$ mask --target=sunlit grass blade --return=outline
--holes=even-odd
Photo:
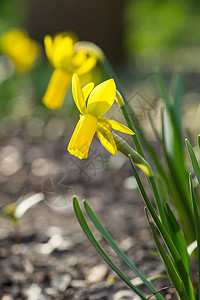
[[[27,198],[22,200],[16,207],[15,212],[14,214],[17,219],[19,219],[32,207],[43,200],[44,198],[44,197],[43,193],[37,193]]]
[[[171,237],[182,259],[182,261],[188,274],[191,274],[190,266],[189,257],[187,250],[187,245],[182,231],[179,224],[176,219],[168,203],[167,202],[165,206],[166,208],[166,212],[168,221],[169,231]]]
[[[181,279],[175,266],[172,262],[169,256],[161,244],[159,240],[158,234],[156,228],[153,223],[154,222],[150,221],[148,215],[146,211],[146,213],[147,219],[149,223],[152,233],[155,243],[162,259],[165,265],[165,267],[169,276],[170,280],[176,289],[179,295],[181,300],[190,300],[186,290],[184,288],[184,284],[183,284]]]
[[[171,122],[171,117],[169,112],[165,109],[162,113],[162,124],[163,146],[164,152],[169,169],[171,178],[174,182],[177,192],[179,196],[172,198],[174,204],[180,217],[181,223],[184,228],[188,242],[192,242],[194,239],[194,218],[192,209],[192,205],[189,193],[189,185],[187,179],[187,173],[184,164],[183,148],[178,134]]]
[[[133,173],[137,182],[140,191],[143,199],[155,223],[166,245],[171,257],[173,260],[176,266],[183,283],[185,287],[185,290],[187,290],[189,297],[190,295],[190,300],[195,300],[194,292],[192,286],[191,279],[185,268],[180,255],[170,236],[168,232],[164,226],[161,222],[154,209],[145,191],[142,183],[137,173],[133,162],[131,158],[132,157],[129,157],[132,167]]]
[[[177,187],[173,178],[171,177],[173,176],[169,176],[168,171],[162,164],[160,160],[158,155],[148,140],[144,132],[140,126],[138,129],[139,135],[148,153],[151,157],[154,163],[155,167],[161,176],[160,179],[162,178],[163,180],[163,185],[165,185],[168,193],[171,197],[175,201],[179,204],[180,208],[182,207],[182,196],[177,189]],[[161,110],[161,117],[163,113],[163,107]],[[161,139],[161,145],[163,142],[162,137]],[[161,194],[161,198],[163,198],[162,196]]]
[[[161,138],[156,127],[150,111],[148,111],[148,118],[151,125],[151,127],[156,138],[159,143],[161,143],[161,141],[162,143]]]
[[[180,72],[176,72],[172,80],[172,92],[174,103],[173,107],[176,119],[176,123],[179,131],[181,135],[182,121],[182,110],[183,92],[183,82],[182,75]]]
[[[158,275],[147,278],[148,281],[153,281],[159,279],[168,279],[168,275],[167,275],[162,274]],[[134,286],[139,286],[144,284],[142,280],[138,277],[135,278],[131,280],[132,284],[136,285]],[[158,256],[160,257],[159,253]]]
[[[141,291],[130,282],[130,281],[117,267],[108,256],[102,248],[92,233],[87,223],[86,219],[85,219],[78,203],[78,201],[76,197],[74,195],[73,201],[73,205],[76,216],[84,232],[89,240],[97,251],[101,256],[114,271],[118,274],[121,279],[125,281],[128,286],[130,286],[130,288],[144,300],[148,300],[147,299]]]
[[[167,108],[169,108],[171,106],[171,102],[169,97],[168,92],[166,88],[165,84],[161,75],[159,68],[156,68],[154,69],[156,77],[161,93],[163,97],[163,99]]]
[[[88,201],[84,201],[84,203],[85,209],[89,217],[97,229],[113,249],[119,256],[142,281],[149,289],[152,293],[153,293],[157,292],[153,285],[146,279],[143,275],[135,266],[130,260],[124,253],[117,245],[112,238],[108,232],[101,223],[95,214],[90,206],[87,202]],[[160,300],[164,300],[164,299],[160,294],[156,294],[156,298]]]
[[[189,245],[188,244],[187,251],[189,255],[190,257],[191,255],[193,252],[193,250],[194,252],[197,247],[197,241],[196,240],[193,242]]]
[[[197,244],[197,248],[198,266],[199,273],[198,277],[199,285],[199,290],[200,288],[200,214],[198,206],[197,198],[195,196],[194,189],[193,185],[192,176],[193,175],[189,174],[189,179],[191,195],[192,200],[193,204],[195,224],[196,236]],[[197,299],[200,299],[200,289],[199,292],[199,298]]]
[[[197,178],[200,184],[200,169],[195,153],[193,149],[193,148],[188,140],[189,139],[185,139],[186,145],[188,149],[191,160],[193,167],[194,170]]]
[[[198,135],[198,140],[197,138],[198,142],[198,146],[200,150],[200,135]]]
[[[167,191],[166,186],[163,178],[157,171],[156,176],[158,187],[159,190],[164,203],[169,203],[169,198],[168,189]]]

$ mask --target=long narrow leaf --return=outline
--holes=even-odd
[[[155,125],[154,121],[150,112],[149,110],[148,112],[148,118],[151,125],[151,127],[156,138],[158,142],[161,142],[161,137],[160,137],[157,129]]]
[[[193,185],[192,176],[193,175],[189,174],[189,180],[191,193],[191,197],[192,199],[194,212],[195,220],[195,228],[196,232],[197,248],[198,264],[199,276],[199,290],[200,288],[200,214],[199,212],[197,200],[195,196],[194,189]],[[199,291],[199,300],[200,298],[200,289]]]
[[[155,72],[156,78],[163,97],[163,99],[165,103],[166,107],[170,108],[169,107],[171,106],[171,102],[169,96],[164,82],[159,69],[157,68],[156,67]]]
[[[182,125],[182,109],[183,91],[183,87],[182,76],[180,72],[177,72],[174,76],[172,81],[173,89],[173,99],[174,101],[173,106],[174,112],[176,119],[176,123],[181,137]]]
[[[200,135],[198,135],[198,140],[197,138],[198,144],[199,150],[200,148]]]
[[[152,293],[153,293],[157,292],[153,285],[147,280],[144,276],[135,266],[130,260],[124,253],[117,245],[112,238],[108,232],[101,223],[88,203],[84,200],[84,203],[85,209],[89,217],[97,229],[113,249],[119,256],[134,272],[142,281],[149,289]],[[157,294],[156,297],[160,300],[164,300],[164,298],[159,294]]]
[[[169,120],[167,122],[166,116],[170,117],[169,113],[163,110],[162,117],[162,123],[163,143],[163,147],[165,155],[169,168],[170,173],[175,185],[177,193],[178,193],[179,197],[172,197],[173,201],[179,215],[180,219],[188,240],[191,243],[194,239],[194,218],[192,209],[192,205],[189,193],[189,186],[187,180],[186,171],[184,167],[183,152],[182,146],[177,142],[179,138],[177,134],[173,133],[173,127]],[[169,129],[171,126],[171,130]]]
[[[139,289],[133,285],[130,281],[117,267],[108,256],[102,248],[92,233],[85,219],[78,203],[78,201],[76,197],[74,195],[73,202],[74,210],[77,218],[84,232],[89,240],[97,251],[107,263],[119,276],[122,279],[126,282],[126,284],[130,286],[134,291],[137,294],[144,300],[148,300],[147,299]]]
[[[197,178],[200,184],[200,169],[195,153],[193,149],[193,148],[188,140],[189,139],[185,139],[186,145],[188,149],[191,160],[193,167],[194,170]]]
[[[169,257],[166,253],[164,249],[159,240],[158,234],[156,229],[153,223],[149,219],[147,212],[146,213],[147,219],[149,223],[152,233],[152,234],[158,250],[163,261],[168,274],[171,281],[177,291],[179,295],[181,300],[190,300],[188,297],[187,292],[184,290],[184,286],[175,266],[172,262]]]
[[[182,261],[188,274],[192,273],[191,272],[190,267],[189,256],[187,250],[187,245],[182,231],[179,224],[176,219],[168,203],[167,202],[165,206],[166,208],[166,212],[168,217],[168,221],[170,233],[170,235],[180,255],[182,259]]]

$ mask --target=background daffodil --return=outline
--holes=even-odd
[[[80,118],[72,136],[67,149],[72,155],[76,156],[80,159],[87,158],[90,145],[94,136],[95,132],[97,132],[98,137],[103,146],[112,154],[115,155],[117,154],[117,147],[111,132],[111,128],[115,129],[122,132],[133,135],[135,133],[125,126],[117,122],[101,116],[104,114],[110,109],[114,102],[116,94],[116,86],[114,80],[110,79],[98,85],[94,89],[94,85],[92,82],[88,84],[82,89],[80,81],[78,75],[74,73],[72,80],[72,89],[73,97],[77,107],[81,114]]]
[[[1,52],[6,55],[11,59],[15,66],[17,71],[22,72],[26,71],[32,67],[39,54],[39,46],[34,40],[30,39],[27,33],[21,30],[17,29],[14,29],[7,32],[1,37],[0,44]]]
[[[66,92],[71,82],[72,76],[75,72],[79,75],[84,74],[88,72],[96,65],[97,61],[97,56],[90,50],[84,49],[76,50],[75,38],[71,35],[62,34],[58,34],[53,38],[47,35],[44,40],[45,49],[47,57],[55,69],[53,73],[48,86],[45,94],[43,98],[43,102],[48,108],[53,109],[57,109],[61,107]]]

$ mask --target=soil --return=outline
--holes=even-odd
[[[19,228],[14,228],[13,224],[9,218],[0,219],[1,226],[0,237],[0,299],[5,300],[20,299],[39,300],[63,299],[84,300],[99,300],[140,299],[106,264],[90,243],[82,231],[73,211],[72,197],[75,193],[82,207],[82,198],[86,199],[119,246],[129,257],[145,276],[149,277],[165,273],[163,265],[159,258],[149,251],[156,250],[145,218],[144,207],[141,197],[135,186],[128,160],[119,154],[117,158],[111,157],[95,138],[92,144],[88,159],[81,161],[69,155],[66,150],[66,136],[70,136],[66,127],[61,129],[62,133],[55,138],[54,132],[47,134],[49,123],[43,125],[40,134],[36,134],[35,128],[40,125],[38,120],[33,120],[32,127],[14,122],[0,132],[0,188],[1,208],[17,201],[20,196],[26,197],[39,192],[44,193],[44,200],[28,210],[19,221]],[[121,261],[90,223],[89,223],[102,246],[117,265],[129,279],[133,279],[137,276]],[[166,299],[172,299],[173,290],[166,279],[159,279],[154,282],[157,289],[163,289],[162,293]],[[156,298],[146,288],[142,286],[143,293],[152,300]]]

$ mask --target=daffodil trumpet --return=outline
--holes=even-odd
[[[59,109],[62,105],[65,94],[69,87],[70,86],[73,74],[76,73],[80,76],[90,71],[96,65],[97,61],[97,55],[89,49],[82,49],[76,48],[75,38],[71,35],[62,34],[58,34],[53,38],[47,35],[44,40],[45,49],[47,57],[52,65],[55,69],[50,79],[50,81],[45,94],[43,98],[43,102],[48,108],[53,109]]]
[[[72,92],[75,103],[81,115],[77,125],[72,136],[67,149],[70,153],[80,159],[87,158],[90,145],[96,132],[99,139],[101,143],[111,154],[116,155],[117,153],[117,147],[114,139],[112,133],[111,128],[133,136],[134,132],[122,124],[102,116],[110,109],[114,102],[116,94],[116,86],[114,80],[110,79],[98,85],[94,89],[94,83],[89,83],[83,89],[82,87],[78,75],[74,73],[72,80]]]

